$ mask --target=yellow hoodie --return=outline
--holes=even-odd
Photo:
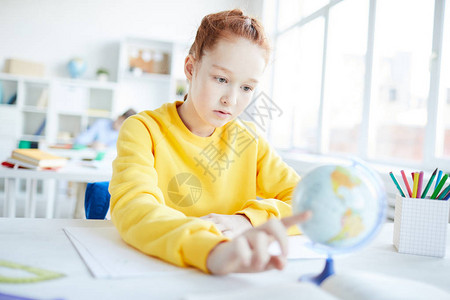
[[[291,214],[291,195],[300,178],[293,169],[287,166],[263,138],[256,133],[253,124],[236,120],[216,129],[210,137],[201,137],[191,133],[179,117],[176,107],[183,103],[179,102],[168,103],[153,111],[145,111],[127,119],[121,127],[117,144],[117,157],[113,163],[113,173],[109,188],[111,195],[111,218],[123,239],[132,246],[149,255],[157,257],[179,266],[192,266],[207,272],[206,261],[209,253],[219,242],[229,240],[217,229],[213,223],[197,218],[211,213],[224,214],[245,214],[254,226],[260,225],[272,217],[283,217]]]

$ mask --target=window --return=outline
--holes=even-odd
[[[324,142],[323,150],[327,149],[331,152],[358,154],[358,137],[362,134],[361,130],[364,90],[365,58],[367,39],[368,1],[354,0],[348,0],[337,5],[329,14],[329,22],[325,77],[324,101],[325,117],[328,121],[324,135],[328,131],[328,136],[323,138]]]
[[[284,111],[283,116],[272,121],[270,138],[274,144],[281,148],[320,154],[349,154],[373,161],[413,166],[421,164],[431,169],[437,164],[449,163],[450,154],[450,8],[445,6],[445,0],[428,1],[388,0],[332,0],[328,1],[302,0],[279,0],[277,6],[277,26],[274,39],[275,53],[272,98]]]
[[[280,105],[284,113],[280,118],[276,118],[271,127],[271,133],[276,131],[277,135],[272,135],[272,142],[284,148],[296,147],[311,151],[316,148],[318,143],[317,134],[318,119],[319,115],[320,93],[322,60],[323,38],[320,37],[324,27],[323,19],[317,19],[305,26],[291,30],[279,39],[277,55],[275,62],[275,76],[281,79],[274,82],[273,96]],[[284,130],[292,127],[292,131]]]
[[[424,146],[425,128],[427,121],[427,109],[430,78],[429,67],[430,56],[432,52],[433,11],[434,5],[431,1],[409,1],[405,12],[405,0],[377,0],[372,77],[371,112],[370,110],[373,129],[369,157],[382,160],[397,159],[411,160],[421,162],[424,158]]]
[[[278,18],[278,29],[284,29],[298,22],[299,18],[305,17],[310,15],[323,6],[327,4],[329,0],[283,0],[278,2],[278,6],[280,18]]]
[[[443,35],[442,58],[442,62],[440,68],[441,73],[440,80],[439,101],[437,121],[438,121],[437,132],[437,145],[436,152],[438,157],[443,158],[450,159],[450,3],[447,2],[447,6],[445,9],[445,15]]]

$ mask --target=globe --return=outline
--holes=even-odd
[[[310,210],[313,216],[307,221],[299,225],[301,230],[313,242],[309,245],[317,251],[326,253],[330,256],[337,253],[350,252],[368,243],[376,234],[384,223],[386,212],[386,194],[382,183],[377,173],[369,168],[365,163],[353,161],[347,165],[323,165],[306,174],[296,187],[293,197],[293,213],[298,213]]]
[[[83,59],[79,58],[75,58],[70,60],[67,66],[70,74],[72,78],[78,78],[85,72],[87,68],[87,64],[86,63]]]

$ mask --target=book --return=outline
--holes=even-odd
[[[40,168],[34,165],[33,165],[10,158],[7,158],[6,160],[2,162],[2,166],[4,166],[10,168],[23,168],[28,169],[39,170]]]
[[[7,158],[6,160],[1,163],[2,166],[10,168],[15,168],[37,170],[56,170],[60,168],[61,167],[41,167],[37,166],[11,158]]]
[[[17,98],[17,93],[15,93],[15,94],[11,96],[7,103],[9,105],[11,105],[16,104]]]
[[[41,108],[46,108],[48,104],[48,94],[49,96],[48,88],[44,88],[41,93],[37,101],[36,106],[36,107]]]
[[[360,272],[350,272],[348,273],[336,274],[329,277],[319,286],[306,282],[277,282],[272,285],[257,286],[253,286],[241,289],[233,289],[228,292],[218,293],[201,293],[184,296],[183,300],[214,300],[237,299],[247,300],[274,299],[297,299],[320,300],[401,300],[408,300],[431,299],[450,300],[450,294],[443,290],[432,285],[413,280],[390,276],[378,273]]]
[[[46,124],[46,120],[44,117],[44,119],[41,123],[37,130],[35,131],[34,135],[38,136],[42,135],[42,134],[44,131]]]
[[[15,149],[12,153],[11,158],[19,161],[25,163],[38,167],[43,168],[56,168],[65,166],[67,162],[67,159],[63,157],[57,156],[47,152],[45,152],[39,149]]]

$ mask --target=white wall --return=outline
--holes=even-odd
[[[110,70],[112,78],[116,79],[117,73],[117,66],[120,40],[126,36],[134,36],[146,38],[153,38],[172,39],[187,43],[195,37],[196,30],[203,16],[209,13],[239,7],[250,15],[261,16],[262,0],[213,0],[196,0],[192,1],[182,0],[72,0],[0,0],[0,70],[3,70],[4,59],[12,57],[40,62],[44,63],[47,67],[47,76],[69,77],[66,67],[67,62],[74,57],[83,57],[88,63],[88,69],[84,75],[85,78],[94,78],[95,72],[99,67],[104,67]],[[118,107],[127,107],[130,103],[122,103],[130,99],[119,99]]]

